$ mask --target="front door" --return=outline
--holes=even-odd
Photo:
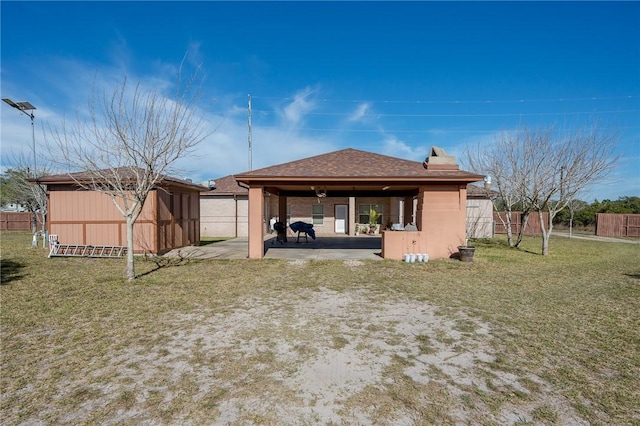
[[[335,223],[334,227],[335,229],[335,233],[340,234],[347,234],[348,205],[335,205]]]

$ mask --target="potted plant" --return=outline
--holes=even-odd
[[[378,221],[380,216],[374,208],[371,208],[369,214],[369,233],[372,234],[378,234],[379,230],[379,226]]]

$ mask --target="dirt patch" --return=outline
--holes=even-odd
[[[95,365],[86,365],[85,383],[60,383],[59,398],[67,398],[80,388],[87,401],[69,413],[44,412],[44,416],[56,416],[63,421],[73,423],[90,422],[94,411],[102,407],[116,407],[105,424],[128,423],[287,424],[441,424],[486,423],[512,424],[540,420],[565,424],[581,424],[565,400],[558,397],[552,388],[538,377],[512,374],[495,368],[496,350],[491,346],[491,327],[460,312],[446,315],[440,313],[437,306],[372,290],[335,291],[323,287],[319,290],[301,290],[295,294],[249,298],[224,313],[206,309],[167,318],[164,330],[151,348],[130,346],[107,355]]]

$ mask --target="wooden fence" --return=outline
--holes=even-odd
[[[0,212],[0,231],[32,231],[32,213],[28,212]],[[42,218],[40,214],[38,218],[38,223],[41,224],[42,222]]]
[[[542,235],[542,229],[541,231],[539,216],[537,212],[533,212],[529,214],[526,228],[524,234],[536,236]],[[493,216],[495,224],[495,234],[506,234],[506,228],[503,224],[503,219],[506,224],[507,212],[497,212],[493,211]],[[511,229],[514,234],[519,233],[522,226],[522,211],[513,211],[511,214]],[[548,222],[548,212],[543,212],[543,219],[545,222],[545,226]]]
[[[596,213],[596,236],[622,237],[640,237],[640,214],[623,214],[601,213]]]

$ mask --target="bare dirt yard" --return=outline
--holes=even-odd
[[[237,306],[223,313],[207,309],[162,318],[163,326],[158,336],[148,336],[162,343],[110,349],[108,355],[84,366],[73,381],[60,380],[55,398],[66,398],[82,389],[95,397],[63,413],[57,403],[39,413],[38,418],[58,418],[62,424],[90,423],[95,411],[129,395],[131,399],[102,424],[153,423],[159,420],[141,408],[151,403],[170,408],[186,397],[210,407],[203,417],[196,406],[171,421],[184,424],[389,424],[406,425],[430,423],[469,424],[509,424],[530,422],[540,409],[554,413],[554,421],[563,424],[583,424],[565,399],[549,384],[534,375],[516,375],[491,367],[497,358],[491,342],[491,326],[463,314],[443,315],[435,305],[405,298],[400,294],[364,289],[338,291],[321,288],[240,300]],[[501,393],[506,401],[498,409],[485,397]],[[515,403],[508,402],[511,393]]]

